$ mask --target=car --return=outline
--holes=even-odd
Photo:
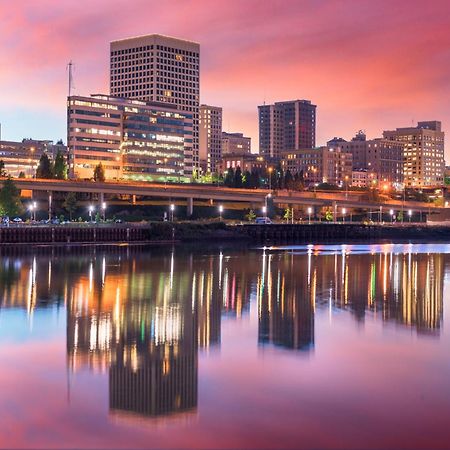
[[[272,222],[270,218],[266,217],[257,217],[255,220],[255,224],[263,224],[267,225],[268,224],[272,224]]]
[[[19,217],[17,217],[13,219],[13,222],[18,223],[20,223],[24,221]]]

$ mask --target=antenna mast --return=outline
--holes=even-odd
[[[68,63],[67,67],[68,71],[68,96],[70,97],[72,93],[73,83],[73,72],[72,74],[73,65],[72,60]]]

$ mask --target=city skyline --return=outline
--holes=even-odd
[[[2,138],[6,140],[65,138],[65,106],[68,90],[66,65],[71,59],[75,63],[73,95],[108,92],[108,51],[109,41],[151,33],[159,33],[199,42],[202,49],[200,102],[224,107],[223,130],[240,131],[252,138],[254,151],[258,150],[258,125],[257,106],[264,103],[306,98],[317,104],[317,146],[338,135],[349,140],[360,127],[371,137],[380,136],[383,130],[408,126],[420,120],[441,120],[445,131],[449,115],[441,99],[450,93],[447,79],[450,69],[445,49],[450,40],[445,21],[448,5],[442,1],[433,2],[424,10],[420,1],[409,3],[406,11],[401,4],[389,5],[390,14],[386,14],[387,2],[360,2],[347,6],[341,2],[272,2],[268,4],[253,1],[210,5],[202,1],[172,2],[157,10],[147,2],[136,0],[128,13],[123,14],[123,1],[98,1],[89,7],[44,1],[38,5],[22,2],[0,12],[5,31],[1,38],[4,61],[0,78]],[[409,24],[421,18],[421,33],[404,32]],[[194,10],[202,12],[185,21],[185,16]]]

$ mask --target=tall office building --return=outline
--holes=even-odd
[[[199,153],[200,165],[203,171],[213,173],[217,172],[216,165],[220,161],[222,153],[222,108],[214,106],[202,105],[200,107],[199,132]]]
[[[259,115],[259,139],[260,153],[265,156],[279,158],[281,152],[295,150],[315,148],[316,126],[316,105],[314,105],[308,100],[296,100],[294,101],[277,102],[272,105],[263,105],[258,107]]]
[[[200,47],[198,43],[155,34],[126,39],[110,42],[110,95],[147,101],[170,103],[181,110],[192,114],[193,124],[193,137],[192,154],[185,154],[185,167],[186,175],[192,175],[193,170],[199,166],[199,79]]]
[[[222,155],[237,154],[251,154],[251,137],[246,137],[241,133],[232,133],[222,132]]]
[[[419,122],[416,127],[397,128],[396,130],[382,132],[385,139],[401,142],[404,146],[404,180],[407,187],[436,187],[444,185],[444,172],[445,168],[444,155],[444,133],[441,129],[441,122],[437,121],[428,121],[424,122]]]
[[[101,95],[94,95],[90,97],[72,96],[68,98],[68,130],[69,170],[71,178],[91,178],[95,167],[101,162],[107,179],[129,179],[139,181],[181,181],[185,176],[185,153],[192,153],[192,117],[190,113],[184,113],[171,104],[154,103]]]

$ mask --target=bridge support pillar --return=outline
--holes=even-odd
[[[193,198],[187,198],[187,217],[191,217],[193,214]]]
[[[101,211],[102,205],[104,202],[104,194],[102,191],[98,196],[99,208]]]
[[[333,222],[336,223],[338,222],[337,213],[338,213],[337,206],[337,202],[335,201],[334,200],[332,205],[333,207]]]

